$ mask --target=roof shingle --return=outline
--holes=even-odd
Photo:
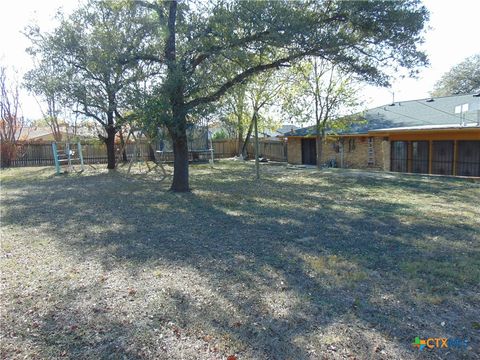
[[[363,121],[354,122],[346,129],[339,131],[335,131],[331,129],[327,129],[327,133],[332,134],[367,134],[369,131],[381,129],[401,128],[414,127],[420,126],[425,127],[431,126],[434,128],[442,125],[449,126],[456,124],[461,125],[463,116],[466,124],[471,126],[478,123],[479,119],[480,105],[480,97],[469,94],[467,95],[459,95],[429,99],[423,99],[399,102],[370,109],[364,112],[355,115]],[[316,135],[315,126],[310,126],[287,133],[285,136],[311,136]],[[460,109],[457,107],[468,104],[468,110],[462,114],[455,112]]]

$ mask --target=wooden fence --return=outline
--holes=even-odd
[[[270,160],[283,162],[287,162],[287,147],[286,142],[279,140],[260,139],[259,144],[259,153],[260,157],[265,157]],[[231,157],[237,154],[237,140],[233,139],[229,139],[227,140],[217,140],[213,141],[213,147],[215,152],[215,156],[219,158]],[[250,141],[247,147],[247,154],[249,158],[254,158],[254,145],[253,141]]]
[[[11,161],[10,166],[14,167],[35,166],[43,166],[54,165],[54,158],[51,143],[31,143],[27,144],[18,144],[16,147],[15,156]],[[107,157],[106,146],[101,143],[86,143],[82,145],[82,151],[84,163],[89,164],[96,164],[107,163]],[[137,153],[147,159],[149,158],[149,147],[148,143],[139,143],[137,146]],[[131,159],[133,155],[135,144],[127,144],[125,148],[127,159]],[[120,149],[121,151],[119,144],[116,148],[117,152],[117,159],[121,158]],[[77,153],[77,148],[76,144],[72,144],[71,150]],[[63,150],[63,146],[60,143],[59,148]]]
[[[214,152],[216,158],[226,158],[235,156],[237,147],[237,143],[235,139],[228,139],[224,140],[216,140],[212,141]]]
[[[10,164],[13,167],[36,166],[43,166],[54,165],[54,161],[51,143],[31,143],[29,144],[18,144],[16,147],[15,155]],[[286,149],[286,145],[283,141],[267,140],[261,140],[259,143],[259,155],[275,161],[286,161],[287,157]],[[107,162],[107,156],[105,144],[100,143],[85,143],[81,146],[85,164],[99,164]],[[217,140],[212,141],[215,159],[233,157],[237,152],[237,141],[233,139]],[[197,161],[208,160],[212,154],[205,149],[203,150],[194,150],[190,152],[189,157],[191,161]],[[150,158],[150,151],[148,143],[144,142],[137,143],[137,154],[147,160]],[[136,144],[127,144],[125,148],[128,161],[132,158]],[[173,161],[173,154],[171,151],[162,153],[162,160],[168,162]],[[250,143],[247,149],[248,157],[254,158],[254,148],[253,143]],[[121,159],[120,146],[117,144],[117,159]],[[76,145],[71,148],[76,152]]]
[[[287,145],[285,142],[277,140],[259,140],[259,157],[265,157],[270,160],[282,162],[287,162]],[[254,148],[254,143],[250,142],[247,151],[249,158],[253,158],[255,153]]]

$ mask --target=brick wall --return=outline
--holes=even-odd
[[[288,138],[287,147],[287,159],[288,163],[293,164],[300,164],[302,163],[301,142],[301,138]]]
[[[381,151],[383,155],[383,166],[382,170],[386,171],[390,171],[390,156],[391,144],[389,140],[384,140],[382,137],[381,140]]]
[[[344,138],[343,143],[343,167],[348,168],[355,168],[362,169],[370,168],[388,171],[390,167],[390,142],[382,137],[374,137],[373,141],[374,157],[373,155],[374,165],[368,165],[368,137],[363,137],[358,137]],[[342,163],[342,159],[341,142],[334,139],[330,139],[322,144],[322,155],[321,162],[324,163],[333,159],[336,161],[338,168]],[[288,162],[292,164],[302,164],[301,145],[301,138],[290,138],[288,141]]]

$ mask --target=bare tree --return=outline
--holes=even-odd
[[[34,95],[42,114],[44,120],[51,129],[55,141],[60,142],[62,139],[62,135],[61,128],[62,124],[59,118],[61,102],[60,98],[63,85],[63,81],[59,75],[59,72],[52,60],[48,59],[37,62],[34,69],[30,70],[25,76],[25,87]],[[35,97],[40,95],[41,100],[43,100],[43,104]]]
[[[325,139],[327,127],[337,128],[338,129],[348,126],[353,119],[348,117],[342,116],[342,112],[349,112],[359,106],[358,92],[355,81],[351,74],[343,72],[333,63],[315,57],[307,59],[291,69],[296,75],[296,81],[291,85],[296,87],[297,96],[295,96],[288,109],[293,114],[303,121],[308,122],[313,118],[315,122],[316,150],[316,159],[317,167],[321,168],[322,147],[322,143]]]
[[[7,76],[7,68],[0,64],[0,125],[1,157],[1,166],[4,167],[9,166],[15,155],[16,145],[24,126],[24,118],[20,116],[19,86],[17,80],[9,80]]]

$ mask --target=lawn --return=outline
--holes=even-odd
[[[82,174],[55,176],[53,167],[1,170],[1,358],[137,359],[223,359],[233,354],[238,359],[343,359],[480,358],[480,183],[465,180],[341,170],[294,169],[279,165],[262,164],[263,179],[257,183],[253,178],[253,165],[223,160],[212,168],[207,165],[191,166],[192,193],[182,194],[167,192],[169,182],[90,170]],[[468,340],[467,347],[418,350],[411,345],[416,336]]]

